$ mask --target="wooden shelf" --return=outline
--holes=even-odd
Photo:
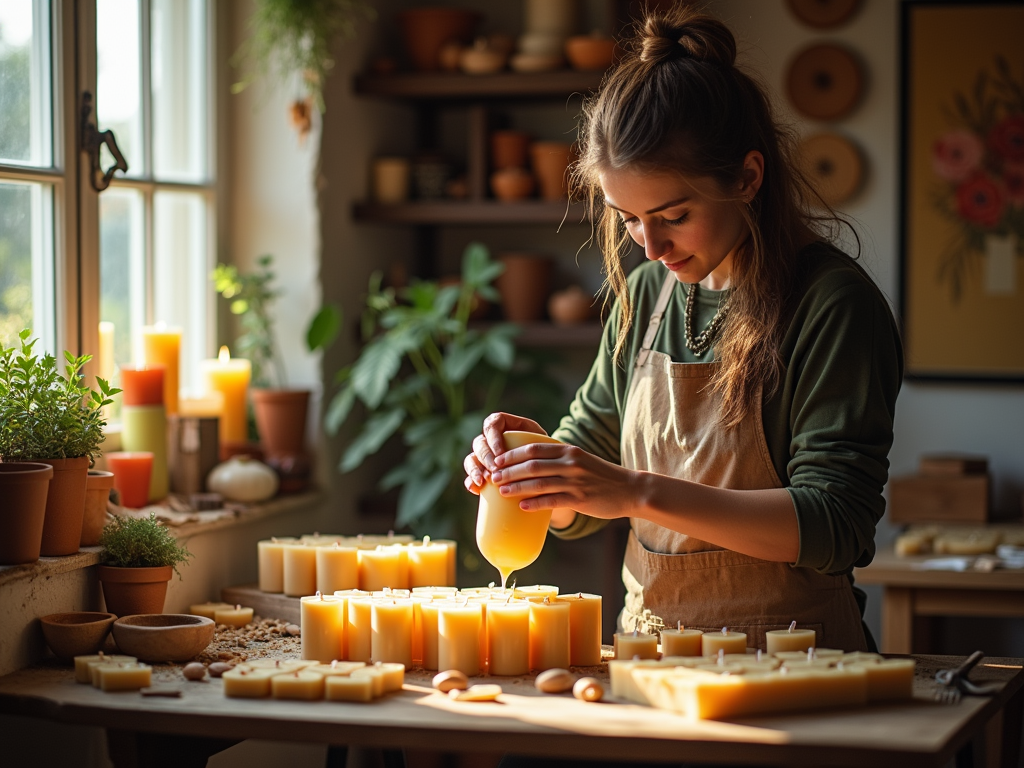
[[[530,200],[511,202],[504,202],[493,200],[467,201],[455,201],[439,200],[396,204],[354,203],[353,208],[353,217],[356,221],[372,223],[394,223],[436,225],[562,224],[580,224],[587,223],[585,208],[582,204],[569,204],[565,201]]]
[[[548,322],[520,324],[521,332],[515,339],[516,345],[524,347],[589,347],[596,350],[602,336],[602,326],[597,322],[568,325],[559,325]],[[473,328],[486,328],[489,324],[483,323],[477,324],[473,323]]]
[[[469,75],[458,73],[398,73],[387,75],[360,75],[355,78],[355,92],[360,95],[390,98],[433,100],[506,100],[510,98],[538,98],[565,99],[572,93],[587,93],[596,89],[604,75],[603,71],[558,70],[544,73],[526,73],[504,72],[487,75]]]

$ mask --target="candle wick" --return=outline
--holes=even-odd
[[[815,657],[814,648],[812,647],[808,649],[807,654],[807,659],[808,661],[812,661]]]
[[[332,660],[331,664],[331,668],[334,669],[336,669],[337,668],[338,660]]]
[[[683,626],[681,620],[677,621],[677,629],[678,631],[682,631],[683,630]]]
[[[725,663],[724,659],[725,653],[724,649],[720,648],[718,651],[718,658],[717,662],[721,667]]]
[[[512,596],[511,594],[506,597],[505,603],[507,606],[510,602],[512,598]]]
[[[241,606],[237,604],[236,603],[235,610],[237,611],[241,609]]]
[[[315,538],[319,538],[320,536],[319,532],[314,532],[313,537]]]
[[[388,539],[392,539],[394,536],[394,532],[393,530],[389,530],[388,533]]]
[[[278,541],[276,537],[272,537],[271,540],[272,543],[277,543],[277,541]]]
[[[727,627],[723,627],[722,630],[722,634],[724,635],[728,635],[728,629]]]
[[[634,654],[634,655],[632,658],[633,661],[640,661],[642,660],[640,655],[638,654]]]
[[[322,594],[318,589],[316,592],[316,597],[322,600],[324,599]]]
[[[759,662],[762,660],[762,653],[761,649],[758,649],[756,653],[756,661]]]
[[[495,586],[495,582],[493,581],[491,582],[489,582],[488,587],[489,589],[493,589]]]
[[[545,596],[543,602],[546,605],[550,604],[550,598],[549,596]]]
[[[797,622],[795,620],[793,621],[792,621],[789,627],[789,632],[793,632],[795,630]]]

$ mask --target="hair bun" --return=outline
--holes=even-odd
[[[644,62],[657,63],[683,58],[688,58],[725,67],[733,67],[736,57],[736,44],[734,36],[726,26],[714,17],[683,6],[666,13],[652,14],[645,18],[638,39],[639,58]]]

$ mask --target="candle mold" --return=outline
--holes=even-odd
[[[40,618],[44,639],[55,656],[62,659],[71,659],[75,657],[93,654],[103,648],[111,627],[117,617],[113,613],[91,612],[67,612],[47,615]]]
[[[120,649],[143,660],[159,662],[178,662],[191,660],[208,646],[213,637],[215,625],[211,619],[185,614],[143,614],[123,617],[113,623],[113,635]]]

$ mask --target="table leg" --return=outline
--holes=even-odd
[[[1024,688],[1021,688],[1008,700],[1002,711],[1002,740],[1000,762],[1001,768],[1019,768],[1022,734],[1022,719],[1024,719]]]
[[[328,745],[327,750],[325,768],[347,768],[348,750],[347,746]]]
[[[908,654],[912,652],[913,630],[913,590],[906,588],[888,587],[884,588],[882,612],[882,652],[891,653]]]
[[[148,733],[107,729],[107,741],[109,758],[116,768],[205,768],[209,757],[237,744],[240,740]]]

